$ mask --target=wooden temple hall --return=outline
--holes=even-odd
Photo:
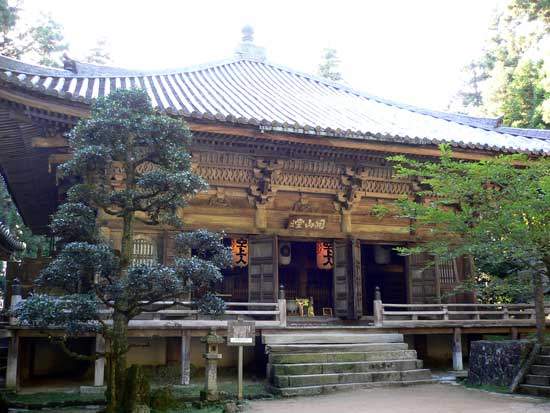
[[[129,362],[150,365],[181,364],[181,384],[189,383],[189,365],[203,366],[200,338],[212,325],[223,336],[229,319],[242,318],[256,321],[256,346],[245,348],[245,362],[267,376],[272,389],[286,395],[319,393],[328,388],[370,385],[375,381],[394,383],[424,382],[432,378],[420,360],[445,363],[461,370],[470,341],[486,334],[522,335],[534,329],[533,308],[478,305],[473,295],[466,294],[448,299],[442,296],[475,270],[469,258],[427,266],[430,256],[400,257],[393,248],[420,241],[407,220],[373,215],[373,206],[390,204],[400,196],[415,194],[416,183],[395,178],[387,157],[396,153],[427,160],[439,156],[438,143],[451,143],[455,157],[469,161],[505,153],[525,152],[537,157],[550,152],[550,135],[545,131],[501,127],[499,118],[479,118],[433,111],[385,100],[334,82],[269,62],[264,49],[254,44],[251,29],[246,29],[232,59],[178,70],[147,72],[86,64],[66,58],[63,69],[41,67],[0,56],[0,170],[27,225],[36,233],[48,234],[49,219],[63,198],[69,183],[57,178],[57,166],[71,157],[66,136],[79,119],[88,116],[91,101],[121,87],[146,89],[157,110],[186,120],[193,133],[191,148],[194,170],[208,181],[211,188],[195,197],[182,213],[188,229],[224,230],[233,252],[233,269],[227,270],[217,292],[229,303],[225,319],[203,320],[191,309],[145,314],[130,322],[130,336],[142,345],[130,351]],[[9,349],[5,384],[12,388],[31,386],[52,379],[70,379],[85,385],[103,386],[103,360],[91,364],[67,358],[38,331],[18,326],[16,320],[1,331]],[[173,259],[173,229],[144,227],[136,231],[135,260],[169,262]],[[9,281],[20,280],[23,300],[32,287],[32,280],[49,260],[48,256],[9,263]],[[121,223],[101,216],[97,222],[116,248],[120,243]],[[101,337],[75,338],[83,350],[105,346]],[[221,367],[235,363],[235,348],[221,344]],[[335,362],[355,362],[349,371],[333,369]],[[117,185],[116,170],[111,183]]]

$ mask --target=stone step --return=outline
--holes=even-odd
[[[543,355],[550,355],[550,346],[545,346],[541,347],[541,349],[540,354]]]
[[[352,383],[328,385],[299,387],[278,389],[279,388],[270,388],[271,392],[285,397],[302,396],[308,396],[334,392],[339,391],[346,391],[359,389],[380,387],[393,386],[397,387],[402,386],[425,384],[431,384],[437,381],[433,379],[428,379],[424,380],[398,381],[385,381],[362,383]]]
[[[550,365],[550,355],[538,355],[535,360],[535,364],[540,365]]]
[[[532,395],[533,396],[550,397],[550,387],[546,386],[535,385],[529,384],[521,384],[520,387],[520,392],[524,394]]]
[[[347,334],[343,332],[341,333],[322,334],[318,333],[296,334],[268,334],[262,335],[262,342],[267,345],[288,344],[342,344],[365,343],[388,343],[403,342],[403,335],[395,333],[387,334]]]
[[[386,371],[401,371],[421,369],[424,363],[420,360],[383,360],[385,361],[365,362],[322,363],[294,364],[280,364],[270,365],[270,369],[275,378],[279,376],[304,375],[338,374],[375,372]],[[298,387],[301,385],[291,386]]]
[[[535,364],[533,364],[530,369],[530,373],[534,375],[543,375],[550,376],[550,366]]]
[[[550,376],[538,375],[529,374],[525,376],[525,378],[526,384],[544,386],[550,386]]]
[[[304,353],[286,354],[270,353],[268,357],[269,363],[273,365],[278,364],[288,364],[321,363],[348,362],[371,361],[396,360],[412,359],[416,360],[417,355],[415,350],[396,350],[392,351],[353,352],[343,352],[339,353],[335,352],[327,353]]]
[[[300,344],[278,345],[268,345],[267,349],[269,353],[314,353],[337,352],[359,352],[382,351],[407,350],[409,346],[405,343],[399,343],[384,343],[334,344]]]
[[[286,388],[331,385],[339,384],[360,383],[380,382],[387,381],[403,381],[426,380],[431,379],[431,371],[424,369],[417,370],[397,371],[371,372],[360,372],[354,373],[332,374],[306,375],[288,376],[277,376],[274,385],[282,389]]]

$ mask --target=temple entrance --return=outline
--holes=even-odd
[[[363,296],[363,314],[368,315],[373,315],[373,303],[376,286],[380,288],[383,302],[388,303],[407,303],[407,283],[405,262],[405,258],[401,256],[394,250],[395,246],[387,245],[361,245],[361,251]]]
[[[332,269],[319,269],[317,264],[316,255],[316,242],[305,242],[289,241],[279,240],[279,283],[285,286],[286,298],[292,305],[292,301],[298,298],[313,300],[314,313],[316,316],[327,315],[333,312],[333,273]]]

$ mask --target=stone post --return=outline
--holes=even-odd
[[[10,309],[12,310],[16,307],[18,303],[22,301],[22,291],[20,281],[16,277],[12,282],[12,292],[10,305]],[[14,325],[18,324],[18,321],[16,317],[12,316],[10,316],[10,322],[9,320],[10,325]]]
[[[101,387],[99,386],[104,386],[105,365],[105,361],[106,361],[105,357],[100,357],[95,360],[94,371],[94,386]],[[95,341],[95,351],[98,353],[105,353],[106,348],[105,341],[104,337],[102,335],[98,334]]]
[[[205,376],[205,387],[201,392],[201,400],[208,401],[215,401],[219,399],[217,384],[217,361],[223,357],[218,351],[218,345],[224,342],[224,338],[216,334],[215,330],[212,327],[209,331],[208,335],[202,338],[201,342],[205,343],[205,352],[203,355],[206,361]]]
[[[186,331],[182,331],[181,342],[181,385],[190,385],[190,361],[191,339],[191,335],[189,330],[184,330]]]
[[[18,356],[19,350],[19,338],[17,335],[17,331],[13,331],[14,336],[9,339],[8,350],[8,354],[6,372],[6,389],[11,390],[17,390],[18,386],[18,374],[19,360]]]
[[[463,369],[462,343],[461,334],[461,329],[455,327],[453,337],[453,370],[458,371],[464,370]]]
[[[383,308],[380,289],[377,285],[375,291],[375,298],[373,302],[373,309],[374,323],[375,327],[382,327],[383,325],[383,321],[384,317],[383,312]]]

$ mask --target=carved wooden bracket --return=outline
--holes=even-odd
[[[354,205],[358,203],[364,196],[363,184],[364,180],[367,175],[367,169],[364,167],[355,167],[355,168],[346,166],[341,176],[341,189],[337,192],[334,206],[337,211],[351,211]]]
[[[249,191],[249,201],[256,205],[266,205],[273,200],[276,192],[272,187],[272,181],[280,172],[284,166],[284,161],[277,159],[256,159],[256,165],[253,169],[255,184],[250,186]]]

